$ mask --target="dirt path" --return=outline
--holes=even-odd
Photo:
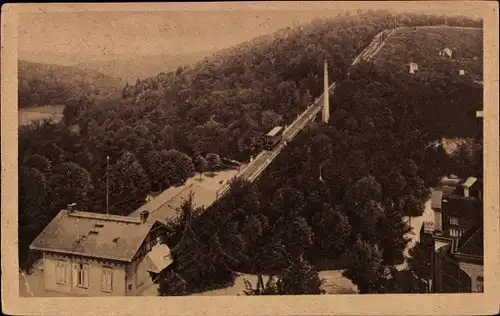
[[[408,265],[407,263],[407,259],[409,256],[409,250],[414,247],[416,243],[420,241],[420,231],[422,226],[425,221],[434,221],[434,212],[431,207],[431,201],[430,199],[425,203],[423,215],[416,217],[412,217],[410,224],[412,230],[405,236],[411,238],[411,241],[407,245],[404,251],[405,261],[401,264],[397,265],[396,267],[399,271],[407,269]],[[404,217],[404,221],[408,221],[408,217]]]

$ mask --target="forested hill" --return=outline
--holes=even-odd
[[[112,95],[117,93],[123,85],[122,80],[94,71],[83,70],[75,67],[31,62],[20,60],[18,66],[18,99],[20,108],[43,105],[58,104],[65,104],[70,100],[85,95],[95,98],[108,98]]]
[[[482,108],[482,86],[473,82],[473,70],[481,68],[479,58],[482,45],[481,29],[446,28],[416,28],[401,28],[386,41],[374,63],[362,61],[349,70],[350,76],[344,79],[331,97],[331,114],[329,123],[312,123],[283,149],[255,183],[233,182],[229,194],[220,199],[190,225],[193,234],[182,234],[182,229],[178,229],[178,238],[171,241],[173,261],[179,262],[160,283],[160,295],[177,295],[230,284],[236,279],[233,271],[279,275],[278,286],[268,283],[262,295],[271,295],[274,288],[283,293],[286,283],[297,285],[285,294],[319,294],[319,277],[312,267],[330,270],[344,269],[342,275],[352,281],[361,293],[426,293],[430,267],[429,256],[417,246],[411,249],[407,271],[398,271],[392,267],[404,260],[403,252],[410,240],[407,235],[411,229],[405,216],[421,216],[430,191],[444,175],[455,174],[462,178],[473,176],[482,179],[482,122],[475,115],[475,111]],[[469,137],[476,139],[449,156],[442,146],[428,146],[440,137]],[[443,58],[434,47],[452,46],[461,57]],[[408,56],[421,65],[417,74],[408,74]],[[181,218],[197,212],[187,206]],[[459,75],[458,70],[466,68],[466,75]],[[293,281],[285,281],[293,270]]]
[[[329,59],[330,81],[341,81],[348,67],[358,53],[364,49],[379,31],[394,27],[394,21],[406,25],[443,24],[445,18],[422,15],[395,15],[384,12],[369,12],[354,16],[341,16],[326,20],[318,20],[299,28],[282,30],[270,36],[264,36],[223,51],[190,67],[180,67],[175,71],[136,81],[135,85],[125,85],[120,99],[104,98],[99,100],[95,95],[79,98],[68,106],[60,123],[36,123],[20,128],[19,137],[19,224],[21,259],[31,241],[59,211],[69,203],[77,203],[82,210],[105,211],[106,156],[110,156],[109,183],[110,212],[114,214],[127,214],[143,203],[146,194],[153,190],[162,190],[194,174],[194,159],[200,153],[214,153],[227,157],[245,160],[259,149],[262,136],[275,125],[288,123],[323,91],[323,59]],[[74,92],[69,83],[79,83],[84,87],[96,87],[98,83],[81,78],[59,76],[48,71],[41,74],[51,80],[21,79],[20,97],[27,97],[26,91],[33,91],[48,99],[57,91]],[[471,25],[481,23],[458,18],[447,22]],[[39,89],[46,82],[56,83],[54,89]],[[37,103],[50,103],[41,97],[36,97]]]
[[[369,12],[359,16],[342,16],[327,20],[317,20],[305,26],[293,29],[287,28],[268,36],[263,36],[217,53],[188,68],[178,68],[176,72],[164,73],[142,80],[138,80],[135,85],[125,87],[123,96],[127,99],[136,100],[148,99],[147,103],[150,108],[163,111],[167,110],[169,114],[164,121],[167,125],[180,126],[177,145],[187,152],[208,151],[223,152],[238,159],[247,158],[252,151],[258,150],[260,137],[274,125],[288,122],[322,91],[322,63],[324,58],[329,60],[330,81],[341,81],[346,68],[378,31],[393,27],[395,22],[399,25],[441,25],[444,21],[443,17],[420,15],[394,15],[378,12]],[[460,18],[449,19],[448,25],[481,26],[478,22]]]

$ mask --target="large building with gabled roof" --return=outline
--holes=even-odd
[[[169,230],[163,221],[149,218],[149,213],[145,211],[141,212],[140,216],[120,216],[78,211],[69,207],[58,214],[35,239],[30,246],[31,250],[40,252],[42,256],[42,266],[45,290],[49,292],[55,292],[78,296],[116,296],[137,295],[148,286],[152,284],[157,276],[172,263],[169,247],[163,241]]]

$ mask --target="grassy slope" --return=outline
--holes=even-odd
[[[378,54],[375,60],[376,65],[383,68],[391,67],[397,72],[408,72],[408,63],[413,62],[419,64],[419,76],[423,76],[430,71],[437,72],[441,75],[447,76],[452,75],[457,75],[459,69],[464,69],[467,76],[471,75],[473,79],[482,80],[482,68],[483,48],[482,29],[451,27],[423,27],[419,28],[402,28],[397,30]],[[458,58],[450,59],[438,56],[438,51],[447,47],[451,48]],[[477,56],[477,60],[472,60],[473,56]]]

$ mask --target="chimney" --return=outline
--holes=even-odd
[[[73,213],[75,211],[76,203],[72,203],[67,205],[67,209],[69,213]]]
[[[324,103],[322,115],[322,120],[324,123],[328,123],[329,119],[330,110],[329,109],[329,89],[328,70],[328,66],[326,58],[324,61],[324,95],[323,100],[324,98]]]
[[[150,213],[146,210],[142,211],[140,213],[140,219],[142,223],[145,223],[147,221],[149,214]]]
[[[434,221],[435,225],[434,227],[435,231],[442,232],[443,230],[443,210],[446,206],[447,201],[448,200],[444,199],[442,201],[442,208],[437,210],[434,210]]]

